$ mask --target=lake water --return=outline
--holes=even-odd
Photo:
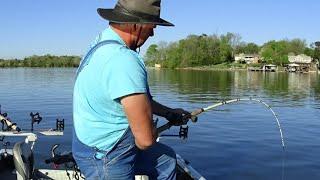
[[[156,100],[171,107],[180,107],[191,111],[200,108],[228,99],[252,97],[262,100],[269,104],[278,115],[282,126],[286,145],[284,154],[282,150],[279,131],[272,113],[261,104],[250,102],[242,102],[235,104],[222,106],[212,111],[201,114],[195,124],[189,123],[189,136],[186,142],[177,138],[163,139],[163,142],[171,146],[197,170],[208,179],[285,179],[289,180],[300,179],[316,180],[320,178],[320,82],[320,75],[315,73],[305,74],[267,73],[240,71],[235,72],[221,71],[162,70],[149,69],[149,81],[151,92]],[[36,146],[37,167],[45,167],[43,160],[50,156],[49,150],[54,143],[61,144],[61,152],[71,150],[72,97],[75,69],[62,68],[56,69],[42,69],[19,68],[15,69],[0,69],[0,103],[2,107],[2,112],[7,112],[12,120],[25,129],[30,129],[30,112],[39,112],[44,119],[39,125],[35,125],[36,129],[54,128],[56,118],[64,118],[66,122],[66,128],[64,137],[46,137],[40,136]],[[178,133],[178,128],[173,128],[164,134],[174,134]]]

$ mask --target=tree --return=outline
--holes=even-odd
[[[60,56],[47,55],[43,56],[33,56],[27,57],[22,60],[15,59],[7,60],[6,59],[5,63],[1,63],[1,67],[76,67],[78,66],[80,61],[80,57],[76,56]]]
[[[315,47],[316,45],[314,52],[314,57],[312,58],[319,60],[320,62],[320,41],[316,41],[318,42],[315,42]]]
[[[158,60],[158,49],[157,51],[158,46],[156,44],[152,44],[152,46],[151,44],[147,50],[145,57],[146,61],[151,61],[156,62],[154,61]]]
[[[274,41],[270,41],[264,44],[261,51],[261,55],[264,60],[268,63],[274,63],[278,65],[283,65],[288,63],[288,53],[289,55],[288,48],[288,42],[284,40],[280,41],[276,41],[272,40]]]
[[[246,54],[258,54],[260,50],[260,48],[257,44],[253,43],[250,43],[246,45],[244,50]]]
[[[296,55],[304,53],[305,48],[307,47],[306,42],[305,40],[298,39],[294,39],[290,41],[287,41],[288,45],[288,52],[291,52],[295,54]]]
[[[307,47],[305,48],[303,53],[308,56],[313,57],[314,57],[314,52],[316,51],[311,48]]]

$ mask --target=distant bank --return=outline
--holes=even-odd
[[[48,68],[53,67],[78,67],[81,58],[78,56],[57,56],[49,55],[46,55],[42,56],[33,56],[27,57],[23,59],[12,59],[6,60],[0,59],[0,67],[4,68],[19,67],[44,67]]]

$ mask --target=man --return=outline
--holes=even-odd
[[[168,26],[174,25],[160,18],[160,0],[119,0],[114,9],[98,9],[99,15],[105,19],[109,20],[109,27],[96,38],[89,51],[82,60],[78,69],[74,90],[73,111],[74,126],[73,147],[73,155],[80,169],[87,179],[133,179],[135,174],[143,174],[148,175],[150,179],[176,179],[176,158],[173,150],[167,146],[156,142],[157,132],[153,124],[152,114],[163,116],[175,125],[180,125],[184,119],[190,117],[189,113],[181,109],[172,109],[155,102],[150,94],[147,79],[147,74],[143,60],[135,51],[142,46],[149,36],[153,36],[153,30],[157,25]]]

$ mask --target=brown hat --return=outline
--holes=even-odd
[[[148,23],[157,25],[166,26],[174,26],[173,24],[160,18],[160,8],[161,0],[119,0],[114,8],[115,9],[106,9],[98,8],[97,10],[99,15],[103,18],[110,21],[110,22],[123,23],[135,23],[148,24]]]

